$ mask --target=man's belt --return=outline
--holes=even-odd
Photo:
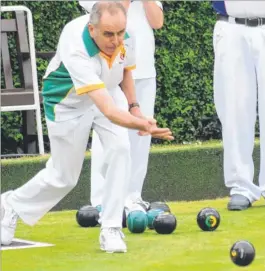
[[[220,15],[218,15],[218,20],[226,21],[228,22],[232,22],[237,24],[241,24],[246,26],[255,27],[263,25],[265,25],[265,18],[236,18],[228,16]]]

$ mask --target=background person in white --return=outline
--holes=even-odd
[[[16,190],[7,192],[1,196],[1,244],[9,245],[14,237],[18,216],[27,224],[33,225],[77,185],[82,166],[91,127],[96,130],[100,137],[104,150],[100,172],[106,180],[104,190],[102,204],[102,223],[100,235],[100,248],[108,252],[125,252],[127,248],[121,231],[124,203],[129,179],[127,174],[130,170],[130,149],[128,135],[128,130],[123,127],[141,130],[140,134],[146,132],[161,138],[171,139],[170,130],[157,128],[154,121],[134,117],[128,112],[118,109],[115,104],[117,100],[121,99],[130,101],[135,99],[135,91],[131,71],[127,67],[133,66],[134,52],[132,40],[125,31],[126,25],[126,11],[120,3],[110,2],[95,4],[90,16],[86,15],[73,20],[65,26],[60,37],[55,57],[50,62],[45,75],[43,91],[45,112],[51,147],[51,157],[46,164],[46,168],[42,170],[28,182]],[[123,87],[123,92],[118,88],[120,83]]]
[[[231,198],[228,204],[228,210],[244,210],[251,206],[252,203],[260,198],[262,193],[265,193],[265,1],[214,1],[213,6],[220,16],[215,26],[214,33],[215,67],[214,65],[214,98],[217,112],[222,124],[222,128],[224,151],[224,175],[226,187],[231,188]],[[254,167],[252,155],[254,146],[255,126],[257,114],[257,100],[258,106],[260,130],[260,163],[259,186],[253,184],[254,171]]]
[[[136,43],[136,68],[133,72],[133,77],[135,81],[136,95],[135,105],[130,109],[130,113],[136,116],[146,115],[153,116],[154,110],[156,91],[155,47],[155,41],[153,29],[158,29],[162,27],[164,18],[161,1],[121,1],[128,10],[128,15],[127,28],[130,33],[134,35]],[[151,141],[151,136],[143,137],[138,136],[136,131],[130,129],[129,133],[131,148],[131,153],[132,165],[129,188],[126,205],[129,206],[135,202],[143,203],[148,207],[148,203],[143,201],[141,195],[144,182],[147,173],[149,153]],[[94,131],[92,143],[92,160],[91,183],[91,202],[93,206],[101,205],[102,197],[102,188],[104,180],[99,173],[99,165],[102,154],[102,148],[98,136]],[[89,12],[91,8],[96,1],[80,1],[79,4]]]

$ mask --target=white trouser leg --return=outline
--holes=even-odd
[[[42,170],[28,182],[19,188],[10,193],[8,197],[8,202],[23,221],[29,225],[33,225],[71,191],[77,183],[82,167],[89,134],[93,119],[93,115],[90,111],[84,115],[72,120],[61,122],[52,122],[47,119],[47,124],[51,148],[51,157],[46,164],[46,168]]]
[[[98,173],[104,181],[103,183],[101,198],[102,196],[102,209],[101,224],[103,228],[108,227],[122,227],[122,216],[124,207],[125,199],[127,193],[130,173],[131,166],[130,155],[130,147],[128,133],[128,129],[119,126],[112,123],[98,111],[98,114],[95,118],[93,126],[99,137],[103,150],[100,157],[96,157],[99,159],[98,164]],[[119,88],[112,93],[115,102],[119,103],[123,101],[122,103],[127,105],[124,93]]]
[[[151,140],[151,136],[139,136],[135,130],[129,130],[129,135],[131,147],[131,153],[132,165],[130,182],[129,184],[128,199],[133,200],[141,197],[142,190],[144,182],[147,172]],[[148,116],[154,116],[154,111],[156,92],[156,78],[149,78],[147,79],[135,80],[136,96],[141,108],[143,115]]]
[[[256,56],[256,67],[258,86],[259,119],[260,131],[260,168],[259,181],[260,187],[265,197],[265,25],[256,29],[256,34],[253,43],[255,48]]]
[[[225,183],[227,187],[231,188],[231,194],[240,194],[246,196],[251,202],[260,198],[261,193],[259,188],[253,183],[254,169],[252,156],[254,144],[254,133],[256,117],[257,89],[255,66],[248,41],[244,36],[245,26],[241,26],[219,21],[216,24],[214,34],[215,63],[214,72],[214,99],[218,115],[222,124],[222,129],[224,149],[224,171]]]
[[[132,167],[129,187],[128,198],[133,200],[141,196],[142,189],[147,170],[151,138],[150,136],[141,137],[137,135],[137,131],[133,130],[129,130],[129,136],[131,148]],[[104,178],[99,173],[100,162],[103,152],[102,145],[96,132],[93,131],[91,165],[91,204],[94,206],[100,205],[102,201]],[[136,80],[135,82],[137,99],[140,104],[143,114],[147,116],[153,116],[156,92],[156,78],[148,78],[150,79]],[[127,102],[120,99],[116,99],[116,103],[119,108],[127,109]]]
[[[92,140],[91,153],[91,192],[90,199],[92,206],[94,206],[101,205],[102,201],[103,189],[104,183],[105,181],[103,177],[100,173],[100,169],[103,153],[103,149],[102,144],[99,138],[98,134],[96,130],[93,130]],[[128,110],[128,105],[127,100],[124,94],[120,88],[118,88],[115,90],[110,91],[110,93],[113,97],[116,105],[117,105],[117,107],[124,110]]]
[[[105,181],[103,177],[100,173],[100,168],[101,162],[100,164],[103,154],[103,148],[98,135],[96,131],[94,129],[92,133],[92,135],[91,158],[91,192],[90,199],[92,206],[94,206],[101,205],[102,201],[103,188]]]

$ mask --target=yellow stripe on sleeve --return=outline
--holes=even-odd
[[[80,95],[85,94],[91,91],[99,89],[106,88],[105,84],[103,83],[99,83],[101,84],[97,84],[87,85],[87,86],[76,89],[77,95]]]
[[[136,65],[132,65],[134,66],[129,66],[125,67],[125,70],[135,70],[136,69]]]

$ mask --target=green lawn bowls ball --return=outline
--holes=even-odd
[[[148,222],[147,216],[145,212],[138,210],[133,211],[129,212],[127,219],[127,227],[131,233],[143,233],[146,229]]]
[[[153,222],[154,220],[157,216],[158,215],[164,212],[163,210],[157,209],[152,209],[147,212],[148,224],[148,228],[150,229],[154,229]]]

